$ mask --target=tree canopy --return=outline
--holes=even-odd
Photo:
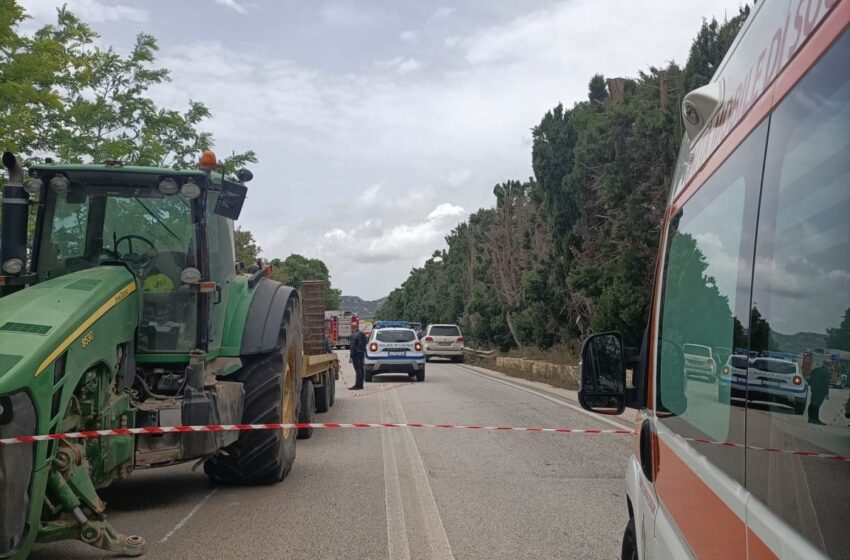
[[[5,148],[33,161],[49,156],[64,162],[79,163],[118,160],[130,164],[183,168],[195,166],[200,152],[213,146],[213,136],[199,127],[212,114],[201,101],[190,100],[184,109],[159,107],[149,95],[150,88],[170,80],[170,71],[157,65],[158,43],[152,35],[140,32],[132,49],[126,56],[96,43],[98,35],[65,6],[57,9],[56,22],[29,34],[20,32],[20,26],[28,16],[16,0],[0,0],[0,97],[4,102],[0,110],[0,136]],[[255,153],[249,150],[226,157],[222,162],[227,172],[247,162],[257,162]]]
[[[97,33],[65,6],[57,9],[55,23],[44,26],[29,35],[19,29],[28,16],[16,0],[0,0],[0,125],[1,148],[19,154],[25,160],[38,161],[48,156],[67,163],[86,163],[119,160],[127,164],[180,168],[195,167],[200,153],[215,146],[213,137],[202,125],[213,116],[202,100],[190,100],[184,108],[161,107],[149,96],[151,88],[170,80],[170,71],[157,64],[158,44],[156,38],[146,33],[139,33],[129,54],[123,55],[112,48],[99,46]],[[331,288],[327,267],[321,260],[292,255],[283,261],[275,259],[275,277],[297,287],[306,279],[324,280],[326,284],[329,309],[339,307],[340,291]],[[261,249],[250,231],[239,228],[235,231],[236,258],[249,266],[260,256]],[[232,172],[243,165],[257,161],[255,151],[247,150],[225,156],[221,164],[225,172]],[[81,234],[69,220],[66,242],[73,243]]]
[[[694,41],[684,69],[672,63],[638,72],[637,77],[607,79],[598,73],[588,81],[588,98],[567,108],[560,104],[548,111],[534,128],[531,155],[534,177],[524,182],[508,181],[494,187],[495,207],[475,212],[447,236],[447,250],[435,252],[423,267],[413,269],[401,287],[393,291],[379,313],[379,318],[462,323],[466,335],[480,343],[503,347],[530,345],[547,347],[559,342],[575,343],[591,331],[620,330],[629,344],[638,345],[645,327],[661,223],[683,129],[678,111],[683,94],[709,81],[749,11],[744,7],[736,17],[721,24],[716,21],[704,22]],[[731,322],[726,309],[718,304],[718,317]]]

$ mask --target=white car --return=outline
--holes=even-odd
[[[763,357],[759,357],[751,360],[746,380],[746,400],[751,401],[756,401],[772,403],[777,402],[794,408],[795,414],[802,415],[805,411],[808,394],[808,384],[801,374],[800,365],[793,361],[783,359]],[[732,398],[736,397],[734,383]],[[739,395],[743,398],[744,394],[741,390]]]
[[[727,360],[722,368],[718,377],[718,401],[725,403],[729,403],[733,391],[738,398],[746,388],[747,370],[750,363],[750,356],[741,354],[732,354]]]
[[[446,357],[457,362],[463,362],[464,344],[464,340],[459,326],[454,324],[433,324],[428,326],[422,339],[425,355],[427,360],[433,357]]]
[[[366,382],[371,382],[374,375],[386,373],[406,373],[420,382],[425,380],[425,359],[422,344],[417,338],[416,333],[413,329],[400,327],[375,328],[370,335],[364,360]]]
[[[704,345],[689,343],[683,344],[683,351],[685,363],[685,374],[687,377],[696,376],[703,377],[714,383],[716,377],[716,365],[712,348]]]

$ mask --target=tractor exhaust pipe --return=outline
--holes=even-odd
[[[9,177],[2,190],[2,225],[0,229],[0,276],[18,276],[24,272],[27,260],[27,228],[29,208],[29,196],[23,185],[23,169],[17,159],[12,153],[7,151],[2,154],[2,162],[8,171]],[[21,287],[7,286],[3,293],[9,293]]]

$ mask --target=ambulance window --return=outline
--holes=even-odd
[[[720,363],[722,353],[713,353],[712,348],[738,348],[746,345],[745,329],[749,298],[757,202],[767,129],[766,123],[755,130],[685,204],[672,225],[668,237],[659,337],[658,410],[661,423],[683,437],[708,438],[718,441],[743,441],[744,412],[737,404],[729,401],[727,387],[717,381],[726,362]],[[697,450],[738,482],[743,482],[743,453],[741,449],[695,443]]]
[[[846,71],[850,53],[850,34],[846,33],[772,113],[760,213],[753,296],[753,315],[758,314],[759,328],[753,330],[751,349],[761,355],[783,353],[787,373],[764,374],[759,380],[750,375],[747,445],[834,455],[850,456],[850,233],[850,74]],[[747,486],[756,498],[817,547],[833,558],[850,558],[850,462],[748,449],[746,457]]]

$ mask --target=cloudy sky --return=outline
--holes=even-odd
[[[531,176],[531,129],[548,109],[560,102],[569,105],[585,97],[588,79],[597,71],[609,77],[634,76],[639,69],[673,60],[682,64],[703,18],[734,16],[741,0],[521,0],[464,0],[455,2],[336,0],[19,0],[34,18],[28,28],[51,20],[56,6],[64,2],[100,34],[102,43],[126,52],[141,30],[156,35],[161,47],[159,63],[172,70],[172,82],[151,93],[159,103],[181,109],[190,98],[206,102],[214,117],[203,125],[215,135],[218,154],[253,148],[259,156],[240,226],[253,232],[267,258],[297,253],[323,259],[330,268],[333,283],[345,293],[371,299],[384,296],[444,243],[444,236],[471,212],[493,204],[492,189],[497,182]]]

